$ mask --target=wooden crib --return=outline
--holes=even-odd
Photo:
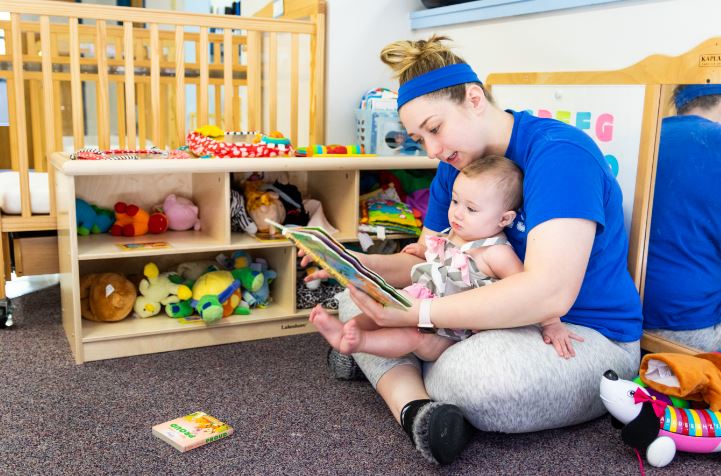
[[[17,275],[49,273],[57,270],[57,244],[54,236],[27,237],[40,231],[51,235],[56,226],[52,168],[47,165],[50,152],[76,150],[88,145],[126,149],[155,147],[175,148],[183,144],[187,131],[204,124],[215,124],[227,130],[283,131],[297,146],[324,142],[324,100],[325,1],[315,0],[284,0],[284,18],[272,19],[272,3],[258,12],[254,18],[46,1],[0,0],[0,12],[10,12],[10,21],[0,21],[5,47],[0,53],[0,79],[7,80],[9,129],[0,128],[0,151],[9,150],[9,159],[0,157],[0,169],[10,169],[18,174],[20,211],[16,214],[0,213],[0,326],[11,316],[11,307],[4,288],[14,264]],[[34,211],[31,205],[31,173],[48,173],[46,194],[50,197],[47,210]],[[16,254],[11,261],[10,241]]]

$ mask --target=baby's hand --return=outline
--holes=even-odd
[[[575,340],[579,342],[583,342],[584,338],[574,333],[568,331],[565,325],[560,320],[549,324],[542,326],[542,333],[543,339],[546,344],[552,344],[556,350],[559,356],[568,359],[575,356],[575,352],[571,343],[571,339]]]
[[[425,258],[426,247],[420,243],[416,242],[405,246],[400,252],[413,255],[423,259]]]

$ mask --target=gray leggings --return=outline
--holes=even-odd
[[[721,323],[714,326],[695,330],[685,330],[679,331],[659,329],[647,330],[648,333],[658,335],[666,339],[706,352],[721,350]]]
[[[640,359],[640,342],[623,343],[612,341],[592,329],[581,326],[566,324],[570,330],[584,337],[584,342],[574,342],[576,357],[566,360],[559,357],[553,347],[544,343],[537,326],[509,329],[483,331],[451,346],[436,362],[423,364],[423,375],[427,392],[433,400],[454,404],[461,408],[469,421],[480,430],[510,433],[522,433],[567,426],[588,421],[606,413],[599,396],[599,383],[603,373],[612,368],[621,378],[631,379],[638,374]],[[411,365],[421,370],[422,363],[416,358],[410,355],[400,359],[387,359],[365,354],[353,354],[354,358],[374,387],[385,372],[398,365]],[[345,291],[338,295],[340,319],[344,322],[360,313]]]

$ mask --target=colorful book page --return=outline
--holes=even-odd
[[[349,283],[364,292],[383,305],[390,305],[401,308],[410,307],[411,303],[406,297],[391,286],[380,276],[364,266],[341,244],[320,228],[308,227],[286,227],[270,220],[266,221],[281,230],[297,247],[301,249],[323,268],[342,285],[347,287]]]

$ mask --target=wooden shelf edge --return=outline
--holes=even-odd
[[[409,156],[327,157],[288,157],[225,159],[150,159],[130,161],[114,160],[69,160],[68,154],[56,152],[51,155],[51,163],[64,174],[70,176],[97,175],[121,175],[144,174],[246,172],[261,170],[268,172],[291,171],[301,170],[306,172],[319,171],[408,169],[436,169],[439,161],[431,160],[426,156]]]
[[[225,329],[229,327],[251,325],[262,323],[279,321],[301,317],[307,317],[307,314],[293,312],[286,306],[276,304],[264,309],[252,309],[250,315],[239,315],[229,316],[214,324],[208,325],[201,321],[187,323],[183,323],[162,313],[154,317],[142,319],[132,317],[118,322],[95,322],[83,320],[83,334],[82,343],[129,339],[146,336],[184,333],[189,332],[201,332],[216,329]]]
[[[181,350],[277,337],[282,337],[315,332],[313,325],[309,323],[305,317],[295,317],[262,322],[246,325],[224,326],[217,326],[209,327],[206,332],[167,333],[133,336],[108,340],[88,342],[82,342],[83,361],[77,363],[99,360]]]

